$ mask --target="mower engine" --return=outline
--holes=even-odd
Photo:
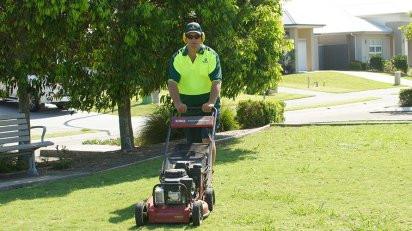
[[[154,201],[156,205],[160,205],[165,204],[170,205],[185,204],[190,201],[192,194],[194,186],[193,179],[188,176],[185,169],[170,169],[165,171],[163,181],[162,179],[162,184],[157,185],[154,191]]]

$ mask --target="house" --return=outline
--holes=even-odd
[[[318,55],[318,45],[317,40],[314,36],[314,28],[319,28],[325,26],[324,24],[318,23],[305,17],[304,15],[294,13],[293,17],[285,8],[283,15],[283,22],[287,38],[292,40],[294,45],[295,59],[295,70],[299,72],[303,71],[314,70],[319,70]]]
[[[334,1],[322,0],[313,0],[309,1],[301,0],[290,0],[285,3],[283,22],[287,33],[291,26],[289,18],[300,18],[299,24],[307,24],[304,22],[311,22],[316,21],[318,25],[325,25],[313,27],[313,31],[310,40],[315,48],[317,45],[317,55],[313,55],[315,49],[313,48],[310,56],[306,54],[306,59],[312,59],[311,63],[317,63],[317,65],[310,65],[306,64],[306,68],[298,61],[296,70],[300,71],[309,70],[344,69],[348,67],[350,61],[355,60],[367,63],[371,55],[376,54],[382,55],[386,60],[398,54],[408,55],[408,63],[412,67],[412,41],[407,40],[399,27],[406,25],[412,21],[408,14],[412,9],[412,1],[406,0],[338,0]],[[299,54],[299,40],[298,43],[298,49],[295,49],[295,57],[303,57],[305,54]]]

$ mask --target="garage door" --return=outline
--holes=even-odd
[[[342,70],[347,69],[349,65],[348,56],[348,47],[345,43],[344,45],[329,45],[319,46],[319,69],[322,70]]]

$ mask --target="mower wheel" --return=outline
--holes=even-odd
[[[208,205],[208,207],[209,211],[213,211],[215,203],[215,196],[214,189],[211,187],[210,187],[206,189],[205,194],[205,201]]]
[[[194,226],[198,226],[202,223],[203,217],[203,206],[201,201],[195,201],[193,204],[192,214],[192,218],[193,224]]]
[[[135,211],[135,216],[136,226],[138,227],[143,226],[146,222],[148,217],[147,216],[147,208],[144,202],[140,202],[136,204]]]

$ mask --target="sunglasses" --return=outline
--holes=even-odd
[[[186,38],[189,39],[198,39],[202,36],[199,34],[192,35],[190,34],[186,34]]]

